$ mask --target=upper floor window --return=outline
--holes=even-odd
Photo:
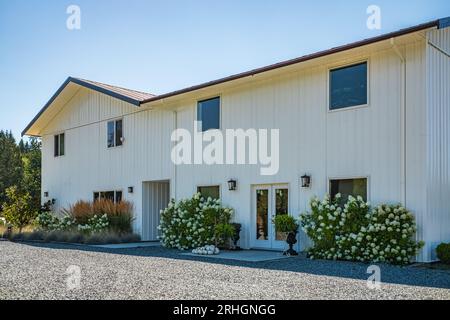
[[[107,124],[107,144],[108,148],[120,146],[123,144],[123,123],[122,119],[118,120],[110,121]]]
[[[59,134],[54,136],[54,156],[56,157],[63,156],[65,153],[65,134],[63,133]]]
[[[198,102],[197,111],[197,121],[202,121],[202,131],[204,132],[211,129],[220,129],[220,97],[216,97],[211,99],[200,101]]]
[[[203,198],[207,199],[210,197],[213,199],[220,199],[220,187],[218,186],[200,186],[197,188],[197,192],[200,193]]]
[[[367,202],[367,178],[357,178],[355,179],[338,179],[330,180],[330,194],[332,199],[339,193],[341,194],[341,198],[344,204],[348,199],[350,195],[355,197],[360,196]]]
[[[350,107],[363,105],[367,105],[367,92],[368,88],[367,83],[367,62],[357,64],[330,70],[329,87],[329,109],[333,110]]]

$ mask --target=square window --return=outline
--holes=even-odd
[[[368,88],[367,83],[367,62],[362,63],[330,70],[329,89],[330,87],[329,98],[330,100],[329,109],[333,110],[356,106],[364,105],[367,104],[367,92]]]
[[[213,199],[220,199],[220,187],[218,186],[201,186],[197,188],[197,192],[199,192],[200,193],[202,197],[206,199],[210,197]]]
[[[338,192],[341,194],[343,203],[347,202],[349,194],[355,197],[360,196],[367,202],[367,178],[358,178],[356,179],[342,179],[330,180],[330,195],[333,200]]]
[[[214,98],[198,102],[197,113],[197,121],[202,121],[202,132],[212,129],[220,129],[220,97]]]

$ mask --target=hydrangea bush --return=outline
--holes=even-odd
[[[161,232],[160,240],[165,247],[176,248],[182,250],[186,250],[212,244],[219,245],[223,243],[231,228],[230,221],[234,210],[222,206],[220,200],[211,198],[205,199],[198,193],[189,199],[184,199],[177,202],[172,199],[167,208],[161,211],[161,222],[158,228]]]
[[[39,214],[36,220],[39,229],[46,231],[68,231],[77,230],[82,232],[91,233],[95,233],[104,231],[108,228],[109,224],[108,218],[106,214],[99,216],[95,215],[91,218],[89,218],[86,224],[77,224],[73,217],[66,215],[60,218],[53,214],[49,212],[44,212]]]
[[[312,212],[300,215],[300,222],[304,231],[315,244],[307,251],[310,258],[359,261],[364,262],[385,262],[395,264],[408,264],[422,246],[424,242],[416,242],[414,238],[416,227],[413,215],[405,208],[400,205],[381,205],[372,209],[369,203],[364,201],[359,195],[357,198],[350,196],[345,204],[341,206],[341,197],[338,193],[333,201],[327,194],[321,202],[318,198],[313,198],[310,203]]]

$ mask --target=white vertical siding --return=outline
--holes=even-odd
[[[427,212],[424,235],[430,250],[428,252],[427,261],[436,259],[434,248],[442,241],[450,242],[450,128],[450,28],[440,30],[435,30],[428,33],[428,43],[426,51],[427,59],[426,85],[427,91],[427,180]],[[446,54],[436,48],[443,49]]]
[[[79,91],[50,124],[45,130],[42,138],[43,144],[43,164],[42,191],[50,193],[49,197],[56,199],[56,211],[81,199],[86,200],[92,200],[94,191],[122,190],[124,199],[132,201],[134,205],[136,218],[134,227],[137,232],[141,232],[142,214],[142,181],[167,180],[172,179],[172,164],[170,160],[170,137],[174,124],[172,111],[140,109],[132,105],[93,91],[83,89]],[[123,118],[124,142],[123,146],[108,149],[106,142],[107,128],[107,121],[115,118]],[[53,158],[53,134],[65,131],[65,156]],[[128,186],[134,186],[134,193],[128,193]]]

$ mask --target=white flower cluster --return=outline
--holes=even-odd
[[[203,255],[216,255],[220,253],[220,249],[213,245],[205,245],[207,246],[200,247],[192,250],[193,255],[194,254]]]
[[[206,244],[215,242],[214,223],[210,221],[212,216],[217,217],[231,217],[233,210],[229,208],[222,207],[220,200],[209,198],[204,200],[198,192],[190,199],[183,199],[176,203],[173,199],[166,209],[161,211],[161,222],[158,228],[161,232],[160,240],[165,247],[174,248],[181,250],[188,250],[192,248],[196,248]]]
[[[309,250],[309,254],[312,259],[316,258],[340,260],[368,261],[377,262],[387,262],[395,264],[408,264],[411,258],[424,243],[417,243],[412,239],[416,229],[413,215],[406,209],[400,205],[381,205],[371,210],[369,204],[360,197],[355,198],[350,196],[342,208],[339,204],[341,195],[337,195],[333,202],[327,195],[322,202],[315,198],[311,200],[311,214],[301,214],[300,221],[303,229],[314,242],[314,246]]]
[[[95,215],[91,218],[88,219],[88,223],[84,225],[78,225],[77,227],[79,231],[90,232],[99,232],[103,231],[108,228],[109,224],[108,216],[105,214],[101,216]]]

